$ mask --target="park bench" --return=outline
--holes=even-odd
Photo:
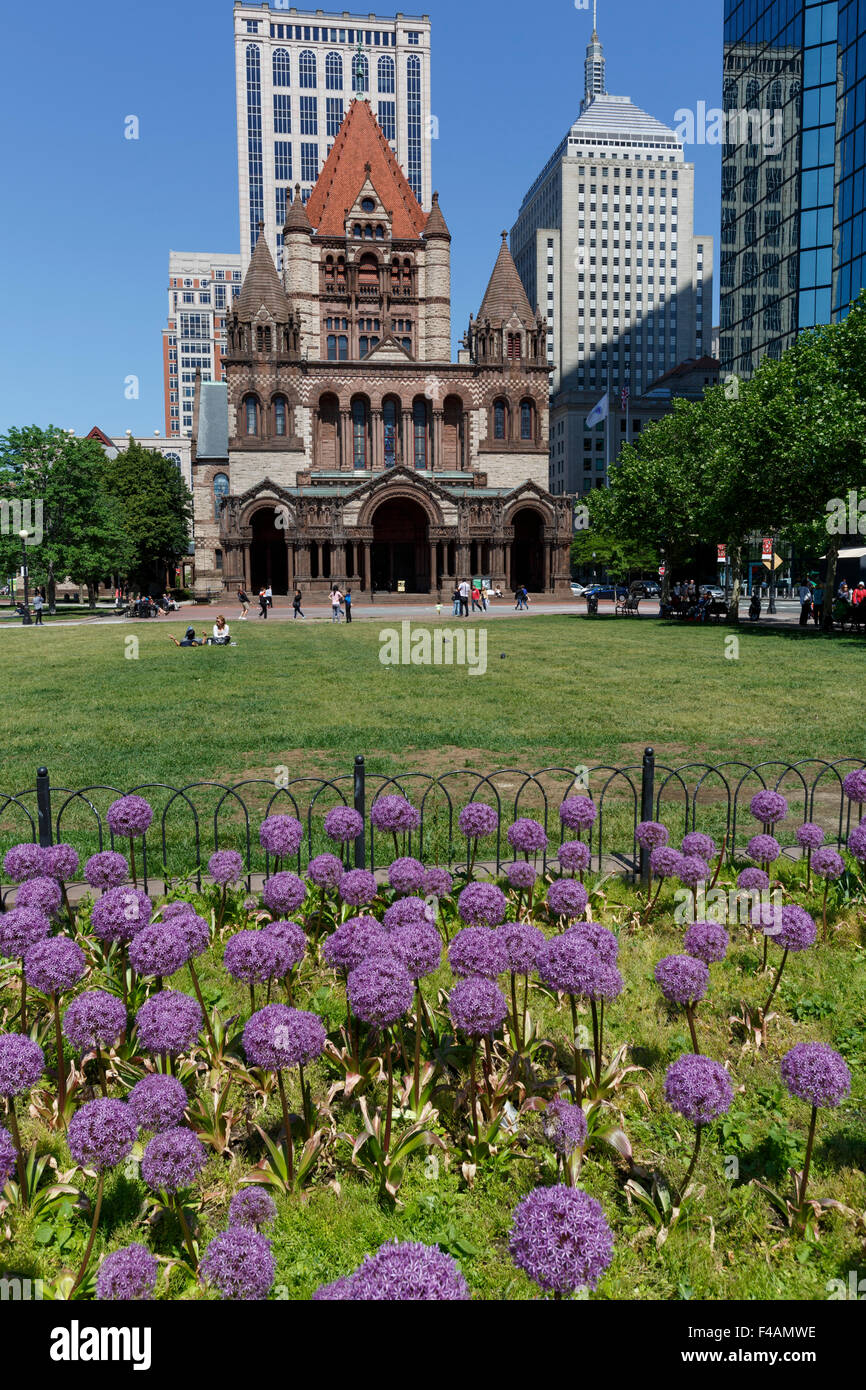
[[[617,616],[639,616],[639,608],[640,598],[637,596],[629,596],[624,599],[617,602],[615,612]]]
[[[707,614],[707,621],[719,624],[727,619],[728,608],[726,603],[722,600],[714,599],[709,608]]]

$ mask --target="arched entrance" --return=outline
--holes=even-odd
[[[254,596],[263,587],[271,586],[275,595],[284,595],[288,594],[288,556],[285,528],[278,528],[276,524],[277,514],[275,507],[268,507],[257,510],[252,519],[253,536],[250,548],[250,582]]]
[[[511,560],[511,580],[513,589],[523,584],[530,592],[542,592],[544,588],[543,537],[543,519],[533,508],[522,508],[513,517],[514,535]]]
[[[410,499],[398,498],[383,502],[372,517],[374,534],[371,556],[371,576],[374,590],[399,593],[401,583],[405,586],[402,591],[408,593],[426,593],[431,591],[429,525],[427,514],[418,503]]]

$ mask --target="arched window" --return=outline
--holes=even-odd
[[[272,345],[272,336],[270,326],[264,326],[258,325],[256,328],[256,350],[259,352],[270,352]]]
[[[368,415],[367,404],[365,400],[358,398],[352,404],[353,446],[353,467],[357,470],[365,470],[367,466]]]
[[[504,401],[499,400],[494,403],[493,411],[494,421],[494,438],[497,440],[505,440],[507,427],[507,408]]]
[[[327,360],[332,361],[337,361],[337,339],[336,335],[332,334],[327,336]]]
[[[534,439],[534,414],[533,403],[528,400],[521,402],[520,411],[520,434],[521,440],[530,441]]]
[[[355,224],[353,228],[353,234],[354,238],[358,239],[362,239],[362,228],[360,224]]]
[[[290,87],[290,54],[288,50],[277,48],[273,54],[273,87]]]
[[[369,63],[365,54],[356,54],[353,63],[353,70],[356,92],[369,92]]]
[[[359,339],[359,354],[362,358],[366,356],[369,350],[369,340],[368,336],[361,336]]]
[[[275,435],[284,437],[287,433],[287,424],[288,414],[286,397],[281,396],[276,396],[273,402]]]
[[[227,475],[223,473],[219,473],[214,476],[213,483],[214,507],[214,521],[219,523],[221,515],[221,506],[222,500],[228,496],[229,490],[229,479]]]
[[[259,407],[257,398],[253,395],[248,395],[244,401],[245,423],[246,434],[250,436],[258,435],[259,431],[258,424]]]
[[[378,59],[378,89],[380,93],[395,93],[395,64],[393,58],[383,56]]]
[[[407,353],[411,354],[412,350],[412,342],[411,338],[404,338],[400,340],[403,347]]]
[[[521,337],[519,333],[508,333],[507,338],[507,358],[511,361],[519,360],[521,356]]]
[[[325,63],[326,67],[326,87],[330,90],[342,91],[343,86],[343,66],[342,57],[337,53],[331,52],[326,55]]]
[[[747,83],[746,92],[746,103],[747,107],[758,107],[760,90],[759,84],[756,79],[752,79]]]
[[[167,459],[175,464],[179,471],[181,470],[181,460],[180,455],[172,451],[168,451],[164,455]]]
[[[417,399],[413,405],[413,445],[414,465],[416,469],[423,470],[427,468],[427,404],[425,400]]]
[[[377,225],[375,231],[375,235],[377,240],[384,240],[384,229],[381,225]]]
[[[315,88],[317,84],[317,64],[315,52],[309,50],[303,50],[299,57],[299,83],[302,88]]]
[[[338,341],[338,357],[340,361],[348,360],[348,337],[344,335],[340,335]]]
[[[364,238],[371,240],[373,239],[373,229],[371,224],[366,224],[364,230]]]
[[[358,276],[359,286],[368,287],[377,287],[379,279],[378,261],[374,253],[365,253],[360,259],[358,266]]]
[[[397,403],[392,399],[386,399],[383,405],[384,449],[384,462],[386,468],[392,468],[396,465],[397,443]]]

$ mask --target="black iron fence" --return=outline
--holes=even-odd
[[[144,888],[187,878],[200,887],[207,876],[207,859],[217,849],[236,848],[243,857],[248,882],[273,872],[273,864],[259,843],[259,822],[269,815],[288,812],[304,824],[304,836],[294,867],[301,873],[313,855],[335,848],[323,834],[324,815],[334,806],[353,806],[363,818],[364,832],[342,853],[347,866],[381,869],[395,856],[392,836],[374,829],[369,812],[379,797],[403,794],[420,812],[420,827],[401,839],[400,851],[452,870],[468,863],[469,846],[458,825],[459,810],[470,800],[484,800],[499,813],[499,829],[479,846],[479,861],[494,873],[516,856],[507,842],[508,825],[522,816],[542,823],[550,840],[538,863],[546,870],[569,832],[560,824],[559,805],[568,795],[591,795],[598,817],[587,837],[594,867],[647,881],[649,854],[636,848],[634,833],[639,820],[657,819],[669,826],[672,841],[691,830],[703,830],[726,844],[729,857],[742,855],[747,840],[760,829],[747,809],[754,792],[768,787],[787,796],[790,816],[775,831],[786,856],[801,857],[795,829],[806,821],[821,824],[828,844],[841,845],[865,811],[844,796],[845,774],[864,765],[860,759],[769,761],[754,766],[734,760],[717,765],[692,762],[676,767],[657,762],[653,749],[647,749],[641,763],[630,766],[552,766],[533,771],[506,767],[490,773],[458,768],[437,776],[416,771],[390,775],[371,772],[360,755],[346,774],[270,781],[252,778],[233,785],[205,781],[176,786],[159,782],[127,788],[99,785],[75,789],[52,785],[47,768],[39,768],[34,787],[17,793],[0,793],[0,847],[28,840],[42,845],[70,841],[82,856],[116,846],[105,816],[111,801],[130,792],[146,797],[154,809],[154,819],[136,854]],[[0,868],[0,902],[5,895]]]

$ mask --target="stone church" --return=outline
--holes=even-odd
[[[522,583],[534,593],[561,594],[568,591],[573,499],[548,493],[548,371],[544,320],[530,307],[504,235],[477,318],[472,317],[456,362],[451,362],[451,237],[436,194],[429,214],[424,214],[366,100],[353,101],[306,208],[297,189],[287,208],[280,274],[261,231],[242,288],[227,317],[226,383],[197,383],[193,438],[196,589],[219,593],[271,584],[275,593],[326,591],[334,581],[361,591],[449,595],[455,579],[484,577],[510,591]]]

